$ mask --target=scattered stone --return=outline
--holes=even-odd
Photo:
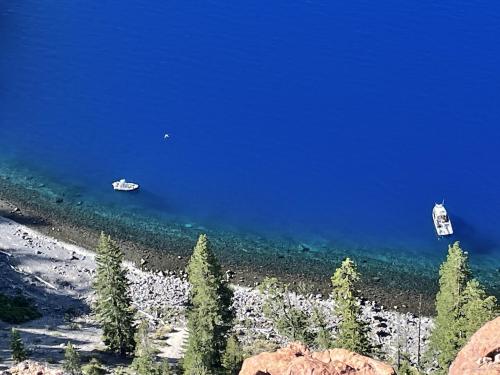
[[[62,370],[52,369],[48,368],[46,365],[36,362],[29,360],[22,362],[11,368],[7,372],[7,374],[18,375],[62,375],[64,374]]]
[[[299,247],[299,251],[304,252],[309,252],[311,250],[310,247],[307,246],[303,244],[300,244]]]

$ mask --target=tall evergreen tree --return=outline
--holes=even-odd
[[[497,299],[492,296],[488,296],[483,288],[477,280],[471,278],[471,274],[469,266],[467,253],[460,248],[459,242],[455,242],[452,246],[449,246],[447,258],[440,268],[439,291],[436,297],[436,305],[437,315],[435,321],[435,327],[431,335],[430,342],[429,355],[432,359],[437,356],[438,368],[437,374],[447,374],[449,366],[456,356],[458,352],[472,335],[486,322],[494,318],[498,312]]]
[[[147,321],[143,320],[140,324],[136,333],[135,338],[136,346],[135,351],[135,355],[134,359],[132,363],[132,368],[140,375],[149,375],[156,374],[158,367],[155,363],[155,356],[154,349],[149,340],[148,335],[148,325]]]
[[[232,292],[224,280],[221,271],[206,235],[201,234],[187,268],[189,282],[191,286],[189,298],[188,319],[188,328],[189,334],[185,356],[183,360],[184,374],[193,375],[202,372],[217,372],[221,367],[221,356],[226,346],[226,335],[231,326],[233,315],[231,307],[232,301]]]
[[[150,341],[148,335],[148,323],[144,319],[139,325],[135,338],[136,343],[135,356],[131,366],[134,371],[139,375],[170,375],[170,366],[167,360],[158,363],[155,361],[156,353],[155,355],[156,350],[154,346]]]
[[[335,345],[340,348],[347,349],[362,354],[369,354],[372,350],[372,346],[368,337],[367,324],[360,319],[359,297],[355,285],[359,279],[359,275],[355,264],[351,259],[346,258],[335,272],[331,279],[333,286],[333,294],[335,302],[335,313],[341,320],[339,324]]]
[[[96,316],[102,327],[103,331],[103,340],[106,346],[112,351],[124,355],[131,353],[134,349],[134,335],[135,329],[133,319],[134,313],[131,307],[131,300],[128,287],[128,282],[125,270],[122,265],[124,255],[114,240],[102,233],[97,250],[96,260],[97,266],[96,278],[94,282],[94,287],[97,299],[94,308]]]
[[[241,369],[242,363],[244,359],[242,349],[235,335],[231,335],[227,341],[226,349],[222,357],[222,363],[223,367],[226,371],[226,375],[238,375]]]
[[[497,299],[493,296],[488,296],[483,288],[476,279],[472,279],[467,284],[463,296],[462,316],[459,323],[459,327],[464,332],[460,335],[463,339],[459,343],[462,348],[474,333],[483,325],[497,316],[498,312]]]
[[[67,374],[74,375],[78,375],[82,373],[81,368],[80,357],[78,353],[71,343],[69,341],[66,347],[63,364],[63,368]]]
[[[10,345],[12,352],[12,358],[16,364],[23,361],[27,359],[27,354],[23,343],[19,333],[14,327],[11,331],[11,338]]]
[[[460,325],[461,312],[463,305],[463,295],[468,281],[470,277],[470,272],[467,255],[460,247],[459,242],[455,242],[449,249],[446,261],[441,265],[439,273],[439,290],[436,296],[436,305],[437,315],[435,319],[435,327],[431,335],[430,342],[430,350],[434,351],[437,355],[437,362],[441,373],[446,373],[449,366],[455,357],[464,338]]]

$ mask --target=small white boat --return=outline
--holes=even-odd
[[[433,209],[432,214],[433,219],[437,234],[440,236],[445,236],[453,234],[453,230],[451,222],[443,203],[439,204],[436,203]]]
[[[125,179],[121,179],[121,180],[113,182],[112,185],[114,189],[114,190],[123,191],[130,191],[137,190],[139,187],[139,185],[135,183],[128,182],[127,183]]]

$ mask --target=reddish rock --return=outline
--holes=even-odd
[[[297,343],[291,343],[288,347],[281,349],[274,353],[262,353],[256,356],[246,359],[243,364],[240,375],[396,375],[391,366],[364,356],[342,349],[334,349],[321,352],[311,352],[303,344]]]
[[[283,372],[294,359],[305,355],[309,355],[309,351],[302,343],[291,343],[287,348],[279,349],[274,353],[264,352],[249,358],[244,361],[240,374],[241,375],[262,375],[269,374],[273,375],[278,374],[285,374]]]
[[[325,363],[343,363],[356,370],[351,374],[374,375],[391,375],[395,373],[392,367],[384,363],[362,355],[343,349],[332,349],[326,351],[313,353],[312,357],[320,360]],[[350,374],[350,372],[346,372],[346,374]]]
[[[499,317],[487,323],[474,334],[466,345],[459,353],[449,369],[449,375],[500,375],[500,317]]]

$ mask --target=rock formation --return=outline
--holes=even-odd
[[[487,323],[474,334],[464,348],[459,353],[455,360],[452,364],[449,371],[449,375],[500,375],[500,317],[499,317]]]
[[[40,363],[28,360],[22,362],[6,371],[3,372],[2,375],[64,375],[63,371],[50,369],[44,365]]]
[[[300,343],[291,343],[288,346],[273,353],[269,353],[265,352],[245,360],[241,370],[240,375],[396,375],[391,366],[367,357],[342,349],[334,349],[321,352],[310,352],[309,349]]]

